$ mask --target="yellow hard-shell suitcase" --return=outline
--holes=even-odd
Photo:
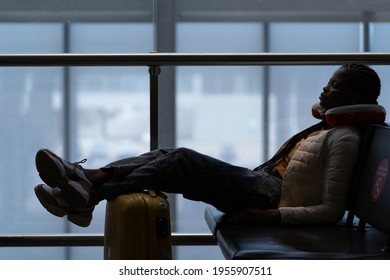
[[[161,260],[172,259],[172,253],[171,230],[169,204],[164,194],[151,190],[143,192],[121,195],[107,203],[106,209],[104,243],[104,259],[109,260],[136,260],[134,259],[145,260],[150,259]]]

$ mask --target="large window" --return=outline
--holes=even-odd
[[[46,7],[46,1],[37,1],[35,8],[26,0],[0,5],[0,54],[15,53],[147,53],[151,51],[210,53],[307,52],[325,52],[329,53],[370,51],[385,52],[389,49],[390,20],[382,9],[381,23],[368,20],[360,7],[342,10],[341,1],[335,2],[339,8],[333,13],[327,0],[323,10],[302,9],[304,1],[285,1],[284,5],[261,3],[270,1],[173,1],[110,1],[109,5],[99,1],[66,1]],[[148,67],[4,67],[0,68],[1,143],[0,171],[2,183],[0,189],[0,222],[1,234],[62,233],[104,233],[105,203],[99,203],[90,228],[80,228],[50,214],[40,205],[33,192],[33,187],[41,182],[35,169],[34,158],[38,148],[49,148],[71,161],[89,158],[83,166],[95,168],[117,159],[142,153],[150,149],[149,112],[149,80]],[[254,168],[273,154],[281,143],[294,133],[316,122],[310,115],[310,109],[337,66],[183,66],[165,72],[160,75],[160,133],[172,136],[164,139],[164,146],[185,146],[236,165]],[[103,248],[0,248],[0,259],[103,259]],[[170,196],[173,230],[177,232],[209,232],[203,218],[205,203],[186,201],[181,195]],[[217,247],[182,246],[174,249],[176,259],[200,259],[223,258]],[[382,78],[383,88],[380,103],[389,109],[390,99],[386,94],[388,88],[389,66],[374,66]],[[173,116],[173,123],[166,124],[167,116]],[[303,10],[297,13],[294,8]]]

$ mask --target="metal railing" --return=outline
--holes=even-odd
[[[9,66],[212,66],[235,65],[335,65],[354,62],[375,65],[385,65],[390,64],[390,53],[198,53],[143,53],[139,54],[6,54],[0,55],[0,67]]]
[[[0,55],[0,67],[22,67],[26,66],[33,67],[46,67],[57,66],[61,67],[74,66],[144,66],[149,67],[150,79],[150,103],[151,149],[158,147],[158,78],[160,71],[160,66],[261,66],[316,65],[340,65],[346,63],[359,63],[373,65],[390,65],[390,53],[248,53],[242,54],[234,53],[145,53],[143,54],[6,54]],[[50,235],[21,234],[17,235],[0,235],[0,247],[56,246],[104,246],[104,236],[100,234],[81,235],[77,234],[58,234]],[[192,233],[188,234],[172,233],[172,245],[214,245],[215,241],[211,234],[198,234]]]
[[[14,234],[12,235],[0,235],[0,247],[60,247],[85,246],[98,247],[104,245],[104,234]],[[172,245],[177,246],[182,246],[215,245],[216,243],[212,235],[207,233],[201,234],[184,234],[172,233]]]

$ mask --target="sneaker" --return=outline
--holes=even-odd
[[[90,199],[90,193],[92,188],[92,184],[86,176],[83,169],[80,165],[80,163],[84,163],[86,159],[75,163],[71,163],[59,157],[48,149],[42,149],[37,152],[35,160],[36,162],[36,167],[40,177],[47,185],[53,188],[57,187],[61,189],[63,198],[67,201],[67,203],[75,208],[83,208],[87,206]]]
[[[42,185],[37,185],[34,189],[36,195],[38,199],[45,209],[52,214],[58,217],[63,217],[66,215],[69,221],[81,227],[85,227],[89,226],[92,220],[92,213],[94,209],[94,206],[83,209],[75,209],[68,205],[66,201],[61,197],[62,191],[58,188],[52,188],[48,186],[41,184]]]

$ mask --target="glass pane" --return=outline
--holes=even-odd
[[[63,69],[56,67],[49,68],[43,67],[38,68],[22,67],[5,67],[0,69],[0,102],[1,106],[0,115],[1,119],[0,128],[2,132],[0,152],[0,176],[2,183],[0,190],[0,225],[2,234],[33,233],[59,233],[64,231],[65,227],[64,220],[56,218],[50,214],[41,206],[34,193],[33,187],[41,182],[35,169],[35,153],[39,148],[47,147],[61,153],[63,147],[63,110],[62,85]],[[28,53],[32,52],[41,53],[53,53],[62,52],[63,41],[61,24],[19,24],[5,23],[0,25],[0,34],[3,38],[0,43],[0,53]],[[0,252],[0,259],[21,258],[42,258],[38,251],[26,250],[20,255],[21,251],[10,248],[3,248]],[[62,259],[65,255],[65,250],[61,248],[45,250],[44,258],[53,259]]]
[[[86,168],[99,168],[112,161],[127,157],[138,155],[150,150],[149,131],[149,76],[147,67],[72,67],[70,71],[71,110],[72,146],[72,160],[77,161],[87,157],[88,161],[82,165]],[[153,24],[105,24],[99,23],[97,24],[75,24],[70,27],[70,51],[76,53],[118,53],[147,52],[152,49],[153,41]],[[103,233],[104,229],[105,207],[105,202],[101,202],[95,209],[91,225],[87,228],[81,228],[70,224],[71,232],[78,233]],[[87,251],[82,248],[71,248],[71,259],[103,259],[103,248],[91,248]]]
[[[71,44],[70,51],[76,53],[129,53],[150,52],[153,47],[153,27],[151,23],[92,23],[76,24],[77,23],[71,25],[70,39]]]
[[[362,25],[359,23],[339,23],[335,22],[323,23],[311,22],[293,23],[290,22],[286,23],[270,23],[270,52],[299,52],[314,53],[318,52],[329,53],[357,52],[361,51],[360,48]]]
[[[177,96],[176,113],[177,133],[176,137],[177,145],[188,147],[222,160],[235,164],[252,168],[256,166],[261,158],[262,116],[262,77],[263,73],[261,67],[177,67]],[[177,27],[177,52],[258,52],[262,50],[263,30],[261,24],[253,23],[179,23]],[[179,232],[209,232],[204,219],[204,209],[207,205],[202,203],[189,201],[178,195],[175,230]],[[187,251],[183,248],[177,248],[178,259],[205,258],[221,258],[219,251],[213,252],[212,248],[207,248],[207,256],[203,255],[205,248],[193,248]]]
[[[390,39],[388,35],[390,28],[390,23],[372,23],[370,30],[371,38],[370,51],[375,52],[388,52],[390,48]],[[386,109],[390,108],[390,97],[388,93],[390,90],[390,86],[387,82],[390,78],[390,68],[387,64],[386,66],[372,66],[378,73],[381,79],[382,83],[381,94],[378,100],[379,104],[383,105]]]
[[[1,53],[59,53],[63,52],[64,43],[63,38],[63,28],[61,24],[31,23],[1,23],[0,26],[0,47]]]

